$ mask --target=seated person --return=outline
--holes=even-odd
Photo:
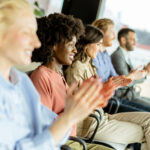
[[[134,50],[134,48],[136,44],[136,35],[135,31],[129,28],[122,28],[118,33],[118,40],[120,45],[117,49],[111,56],[112,63],[117,73],[117,74],[122,75],[128,75],[134,68],[133,64],[132,64],[129,52]],[[117,97],[123,98],[126,99],[138,101],[138,99],[143,99],[138,96],[140,96],[138,92],[137,93],[133,85],[136,85],[136,83],[140,83],[144,81],[145,78],[142,79],[134,81],[130,87],[121,88],[118,90],[116,92]],[[150,71],[149,69],[146,69],[150,64],[148,64],[147,67],[144,68],[146,71],[148,75]]]
[[[40,101],[40,97],[27,75],[16,70],[13,66],[16,65],[27,65],[31,62],[31,58],[32,52],[34,48],[39,48],[41,44],[36,34],[37,26],[35,17],[33,14],[33,10],[28,3],[24,0],[0,0],[0,69],[0,136],[0,149],[3,150],[58,150],[61,145],[65,143],[69,135],[69,131],[72,125],[83,119],[93,111],[99,104],[100,100],[97,96],[101,96],[100,90],[101,84],[98,79],[91,79],[82,84],[80,89],[73,95],[71,95],[76,85],[74,85],[67,90],[66,98],[67,102],[64,112],[61,117],[57,117],[56,113],[53,112],[42,105]],[[93,93],[94,91],[97,91],[94,96]],[[86,94],[86,100],[84,95]]]
[[[103,31],[104,37],[102,47],[100,50],[100,51],[95,59],[93,59],[93,63],[96,68],[96,69],[98,76],[102,78],[103,82],[107,81],[110,77],[114,79],[112,80],[117,80],[118,76],[119,77],[114,68],[112,64],[111,59],[106,50],[107,47],[111,47],[112,46],[112,42],[115,38],[115,33],[114,22],[110,19],[105,18],[103,19],[97,20],[92,24],[96,27]],[[135,111],[150,111],[150,107],[141,103],[140,103],[133,101],[129,101],[128,99],[124,100],[121,99],[120,101],[121,105],[119,109],[120,112]],[[137,80],[144,78],[147,74],[147,70],[139,70],[137,69],[135,70],[125,76],[131,78],[133,82],[132,85],[136,79]]]
[[[114,115],[110,115],[106,113],[104,113],[102,108],[99,109],[102,113],[102,117],[101,122],[95,137],[95,140],[99,140],[104,141],[118,143],[123,144],[127,144],[131,143],[138,142],[142,143],[142,149],[146,150],[150,149],[150,145],[149,141],[150,137],[150,113],[146,112],[136,112],[122,113],[118,113]],[[65,73],[66,73],[66,80],[70,84],[76,81],[78,83],[82,82],[96,73],[95,68],[92,64],[92,58],[95,58],[102,40],[101,38],[100,40],[100,35],[95,33],[97,29],[91,26],[87,26],[85,30],[85,36],[82,36],[76,45],[78,51],[72,64],[67,69]],[[82,121],[78,124],[77,131],[77,135],[80,136],[85,137],[89,137],[91,134],[95,125],[95,122],[88,117],[83,121]],[[105,90],[111,89],[110,88],[110,84],[104,84]]]
[[[30,77],[39,93],[41,98],[42,103],[48,108],[57,114],[61,116],[64,113],[65,109],[67,92],[68,86],[63,76],[62,71],[62,66],[65,65],[70,65],[72,62],[77,51],[75,46],[76,42],[80,36],[80,35],[84,33],[84,28],[83,24],[80,19],[76,19],[71,16],[67,16],[63,14],[59,14],[55,13],[56,14],[51,14],[47,17],[43,17],[39,19],[38,20],[38,29],[37,33],[42,45],[41,46],[40,48],[36,49],[33,53],[32,57],[32,61],[38,62],[42,62],[42,65],[38,67],[35,71],[33,71]],[[91,144],[88,144],[87,148],[97,150],[102,149],[100,150],[109,149],[104,146],[96,145],[91,146]],[[76,136],[76,125],[72,130],[71,136]],[[74,147],[74,143],[70,145],[70,143],[68,140],[67,144],[72,147]],[[74,106],[72,105],[70,109],[74,112]],[[85,100],[87,95],[84,95]],[[104,91],[100,92],[100,89],[99,92],[101,93]],[[100,102],[101,104],[101,99]],[[81,148],[76,148],[79,149]]]

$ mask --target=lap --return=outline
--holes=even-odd
[[[111,148],[101,145],[95,144],[87,143],[87,150],[113,150]],[[72,148],[74,150],[83,150],[83,148],[81,144],[77,142],[70,140],[68,140],[66,144]]]
[[[95,137],[95,139],[100,140],[111,142],[125,144],[137,142],[141,142],[143,139],[143,131],[141,126],[136,123],[131,121],[130,123],[129,118],[129,114],[127,115],[128,114],[121,116],[125,113],[119,113],[121,114],[111,115],[110,115],[108,120],[100,126],[97,133]],[[133,117],[133,114],[132,115]]]

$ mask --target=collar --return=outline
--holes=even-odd
[[[124,48],[120,47],[120,48],[123,53],[125,57],[129,57],[129,52],[127,52]]]
[[[1,73],[0,75],[0,82],[4,85],[12,86],[16,85],[19,81],[19,75],[18,77],[16,69],[12,67],[10,70],[10,75],[9,73],[10,81],[6,80],[2,75]]]

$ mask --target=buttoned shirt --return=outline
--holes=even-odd
[[[25,74],[20,72],[13,68],[12,68],[10,72],[10,81],[6,80],[0,73],[0,150],[55,150],[59,149],[60,145],[66,142],[69,133],[61,140],[57,146],[57,147],[54,146],[54,142],[53,137],[49,129],[52,124],[54,121],[57,115],[51,111],[41,104],[40,99],[40,97],[29,78]]]
[[[100,78],[102,78],[103,82],[107,81],[110,77],[114,76],[118,76],[118,75],[115,70],[113,66],[109,55],[107,51],[106,50],[103,52],[99,52],[96,58],[94,59],[93,60],[93,64],[95,65],[97,73]]]

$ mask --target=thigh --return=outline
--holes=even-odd
[[[136,109],[138,111],[145,111],[150,112],[150,106],[144,104],[143,105],[141,101],[141,103],[134,101],[125,100],[121,100],[121,103],[129,106],[129,107],[133,107],[133,109]]]
[[[114,149],[101,145],[97,144],[87,143],[87,150],[112,150]],[[66,143],[66,145],[67,145],[73,149],[71,150],[83,150],[82,144],[81,146],[78,142],[77,142],[70,140],[69,139]]]
[[[114,120],[114,119],[119,121],[123,121],[137,124],[141,126],[145,126],[149,121],[150,123],[150,113],[148,112],[129,112],[125,113],[118,113],[113,115],[109,115],[109,120]]]
[[[112,150],[114,149],[101,145],[95,144],[87,143],[87,150]]]
[[[73,149],[71,150],[83,150],[83,146],[78,142],[72,141],[73,140],[69,140],[66,142],[66,146],[67,145]]]
[[[98,131],[95,137],[96,140],[100,140],[110,142],[125,144],[137,142],[141,142],[143,138],[143,132],[141,126],[137,125],[137,124],[124,121],[120,121],[113,119],[107,122],[99,127]]]

